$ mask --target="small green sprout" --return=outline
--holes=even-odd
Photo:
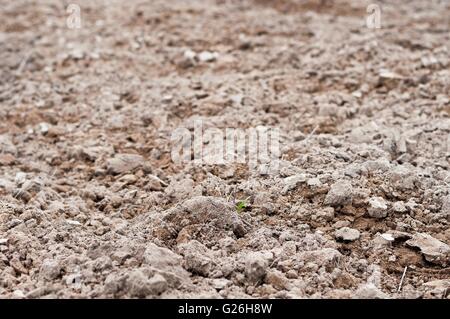
[[[238,213],[242,213],[247,207],[247,204],[245,200],[241,200],[236,203],[236,209]]]

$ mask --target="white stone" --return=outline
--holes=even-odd
[[[385,200],[383,198],[379,197],[372,197],[369,201],[368,213],[370,217],[377,218],[383,218],[387,216],[387,211],[388,207]]]
[[[48,124],[43,122],[44,123],[40,123],[39,126],[40,131],[42,134],[46,134],[47,133],[49,129],[49,125]]]
[[[412,239],[408,240],[406,244],[411,247],[415,247],[419,248],[425,259],[429,262],[445,267],[450,264],[450,246],[429,235],[425,233],[418,233],[413,235]]]
[[[219,54],[215,52],[203,51],[198,56],[199,61],[204,62],[211,62],[217,59],[218,55]]]
[[[353,190],[352,186],[350,182],[345,180],[341,180],[333,184],[330,189],[325,198],[324,205],[337,206],[349,204],[352,202]]]
[[[80,222],[73,220],[66,220],[66,223],[73,226],[80,226],[81,224]]]
[[[383,239],[387,241],[392,242],[395,240],[393,236],[392,235],[388,233],[385,233],[380,235]]]
[[[190,50],[186,50],[184,53],[184,57],[188,59],[194,59],[196,57],[196,53],[194,51]]]
[[[22,185],[26,180],[27,174],[24,172],[18,172],[17,174],[16,172],[15,180],[14,180],[17,185]]]
[[[360,233],[358,230],[347,227],[343,227],[338,230],[335,231],[335,235],[336,239],[346,241],[354,241],[360,238]]]
[[[403,201],[398,201],[394,203],[392,207],[393,211],[399,213],[403,213],[407,211],[407,209]]]

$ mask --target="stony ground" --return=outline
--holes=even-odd
[[[450,56],[450,2],[445,0],[378,1],[382,9],[380,30],[366,27],[368,1],[228,0],[76,1],[81,9],[81,29],[67,27],[69,1],[0,1],[0,296],[4,298],[186,298],[450,298]],[[217,165],[175,164],[171,159],[171,134],[179,127],[192,128],[195,119],[217,128],[278,127],[281,132],[280,172],[268,175],[248,168],[245,164]]]

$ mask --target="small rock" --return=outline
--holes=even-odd
[[[137,270],[132,271],[130,275],[128,277],[126,283],[127,288],[131,296],[142,298],[152,293],[152,291],[148,278],[142,271],[137,269]]]
[[[151,242],[147,247],[144,253],[143,257],[146,264],[154,267],[160,269],[164,269],[165,267],[176,266],[181,265],[182,257],[176,254],[170,250],[163,247],[159,247]]]
[[[187,243],[182,244],[178,246],[182,254],[185,258],[185,265],[186,269],[194,273],[199,274],[206,277],[210,274],[214,266],[214,264],[212,260],[209,256],[211,253],[208,248],[196,240],[192,240]]]
[[[168,289],[168,284],[166,280],[163,276],[159,274],[155,274],[152,278],[149,279],[147,284],[152,295],[158,295],[162,293]]]
[[[26,294],[26,298],[29,299],[35,299],[46,295],[52,292],[52,287],[42,286],[41,287],[37,287],[37,288],[32,290]]]
[[[368,283],[360,286],[355,293],[353,297],[353,299],[385,299],[389,297],[372,283]]]
[[[289,284],[289,280],[286,277],[281,271],[277,270],[271,270],[266,274],[265,281],[268,284],[272,285],[275,289],[279,290],[283,290],[288,288]]]
[[[245,274],[248,279],[253,283],[257,283],[263,279],[266,274],[269,263],[265,255],[259,252],[252,252],[246,257],[245,266]]]
[[[324,204],[332,206],[339,206],[349,204],[352,202],[353,189],[351,184],[349,181],[343,180],[344,181],[339,181],[333,184],[330,189],[325,198]]]
[[[14,181],[15,181],[16,185],[20,186],[20,185],[24,184],[27,178],[27,174],[24,172],[19,172],[17,173],[16,173]]]
[[[25,295],[23,291],[19,289],[13,291],[13,295],[15,299],[20,299],[25,298]]]
[[[222,198],[207,196],[198,196],[193,198],[189,199],[165,212],[163,218],[164,223],[160,228],[163,234],[169,233],[165,236],[178,236],[182,229],[194,225],[198,227],[207,225],[212,226],[215,230],[213,234],[218,234],[217,230],[221,231],[232,230],[236,236],[241,237],[247,232],[247,228],[236,211],[234,205]]]
[[[11,259],[9,263],[10,265],[17,273],[22,274],[28,274],[28,269],[24,267],[24,266],[20,260],[17,258],[15,257]]]
[[[127,246],[124,246],[114,251],[111,256],[111,259],[118,262],[121,266],[125,261],[133,256],[133,252],[131,248]]]
[[[93,270],[96,271],[101,271],[112,268],[112,261],[110,257],[106,256],[102,256],[94,260],[93,266]]]
[[[212,280],[212,285],[217,291],[222,290],[229,286],[232,282],[230,280],[223,278],[217,278]]]
[[[298,274],[297,271],[296,271],[292,269],[291,269],[287,271],[286,276],[287,278],[292,279],[296,279],[298,278]]]
[[[165,278],[170,286],[177,286],[184,282],[189,282],[189,274],[186,270],[182,268],[182,264],[183,258],[179,255],[166,248],[162,247],[159,247],[151,242],[147,247],[143,255],[143,264],[147,265],[155,270]]]
[[[195,59],[197,54],[194,51],[190,50],[186,50],[183,55],[185,58],[190,59]]]
[[[328,222],[333,220],[335,216],[335,211],[333,207],[325,207],[319,211],[315,214],[318,219],[322,219]]]
[[[396,201],[392,206],[392,210],[397,213],[404,213],[408,210],[407,209],[405,205],[404,202],[400,201]]]
[[[125,283],[124,276],[119,277],[115,274],[110,274],[106,277],[105,282],[104,291],[106,294],[110,294],[113,295],[124,289]]]
[[[306,182],[307,178],[306,175],[302,174],[298,174],[284,178],[284,180],[283,180],[285,185],[282,191],[283,194],[285,194],[289,191],[295,189],[299,183],[303,183]]]
[[[165,189],[165,193],[172,198],[176,199],[177,201],[184,200],[185,200],[194,196],[197,195],[201,195],[201,191],[199,194],[196,193],[195,185],[193,180],[189,178],[184,178],[186,179],[178,180],[180,181],[176,180],[171,181],[167,188]]]
[[[295,242],[293,241],[288,241],[284,243],[283,243],[282,247],[281,256],[284,256],[282,257],[287,258],[296,254],[297,250],[297,247]]]
[[[108,159],[106,164],[108,172],[112,174],[119,174],[131,171],[143,165],[144,163],[144,159],[142,156],[135,154],[117,154],[114,158]]]
[[[199,61],[204,62],[211,62],[216,60],[218,56],[218,53],[214,52],[204,51],[200,53],[199,52],[198,57]]]
[[[328,270],[334,269],[341,259],[342,255],[340,252],[335,249],[331,248],[325,248],[309,251],[304,251],[297,255],[297,259],[305,263],[312,263],[320,267],[324,267]]]
[[[422,66],[427,67],[428,67],[440,64],[439,63],[439,61],[435,56],[431,55],[429,56],[425,56],[421,57],[421,60]]]
[[[0,166],[8,166],[14,164],[14,163],[16,159],[14,155],[10,154],[0,154]]]
[[[76,286],[81,287],[81,283],[82,275],[79,273],[75,273],[77,274],[71,274],[67,276],[65,280],[66,284],[66,285],[71,286],[75,285]]]
[[[167,185],[166,183],[156,176],[152,175],[148,175],[148,183],[146,187],[146,189],[150,190],[151,191],[161,191],[163,190],[163,186],[166,187]]]
[[[311,187],[320,187],[322,184],[319,178],[312,178],[307,180],[307,185]]]
[[[49,124],[47,123],[43,123],[45,122],[39,124],[39,126],[40,132],[45,135],[49,130]]]
[[[15,218],[13,219],[12,219],[7,223],[7,227],[10,229],[11,229],[21,224],[23,221],[19,219]]]
[[[176,61],[176,63],[180,68],[187,69],[194,66],[196,61],[195,60],[195,59],[197,55],[194,51],[190,50],[186,50],[181,58]]]
[[[59,277],[61,274],[62,269],[58,262],[54,260],[53,260],[48,259],[44,260],[40,268],[39,275],[42,278],[48,280],[53,280]]]
[[[370,217],[377,218],[385,218],[387,215],[388,206],[387,206],[386,202],[383,198],[379,197],[372,197],[369,201],[368,213]]]
[[[357,240],[360,236],[360,232],[358,230],[347,227],[343,227],[335,231],[335,236],[337,240],[339,240],[349,242]]]
[[[406,241],[406,245],[419,248],[424,257],[427,261],[431,263],[436,264],[442,267],[447,267],[447,265],[450,265],[450,247],[446,244],[440,241],[425,233],[416,233],[410,240]]]
[[[392,235],[388,233],[385,233],[380,235],[384,240],[391,242],[393,242],[395,239]]]
[[[0,149],[2,152],[3,153],[9,153],[15,155],[17,154],[17,149],[12,140],[11,137],[5,134],[1,135],[0,136]]]
[[[373,244],[376,246],[388,246],[392,244],[393,240],[390,239],[393,239],[392,235],[388,234],[383,234],[377,233],[374,238],[373,240]]]
[[[435,280],[428,282],[424,283],[423,286],[427,290],[427,294],[428,294],[433,298],[438,298],[440,299],[447,298],[448,295],[450,295],[450,279],[444,279],[442,280]]]
[[[81,223],[77,221],[73,220],[66,220],[66,223],[73,226],[81,226]]]
[[[93,162],[103,155],[110,155],[114,154],[114,150],[112,146],[79,146],[74,148],[74,156],[83,160],[91,161]]]

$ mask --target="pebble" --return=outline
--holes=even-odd
[[[311,187],[320,187],[322,184],[319,178],[312,178],[307,180],[307,185]]]
[[[427,261],[431,263],[436,264],[442,267],[447,267],[450,263],[450,246],[429,235],[425,233],[416,233],[410,240],[406,241],[406,245],[413,247],[419,248],[424,257]]]
[[[20,299],[25,298],[25,295],[23,291],[19,289],[15,290],[14,289],[13,294],[14,298]]]
[[[214,264],[212,260],[209,256],[211,253],[208,248],[196,240],[193,240],[189,242],[179,245],[178,247],[180,251],[184,256],[185,262],[185,268],[193,273],[201,275],[207,277],[211,272],[214,266]]]
[[[387,295],[372,283],[368,283],[360,286],[354,294],[353,299],[386,299]]]
[[[297,255],[297,259],[302,262],[307,263],[311,263],[320,267],[324,267],[329,268],[335,267],[336,263],[342,258],[342,254],[335,249],[331,248],[324,248],[308,251],[304,251]]]
[[[39,275],[42,278],[48,280],[53,280],[59,277],[61,274],[62,269],[60,265],[57,261],[49,259],[45,259],[47,260],[44,260],[40,268]]]
[[[20,186],[21,185],[26,181],[27,175],[25,172],[20,172],[16,173],[14,181],[15,181],[16,185]]]
[[[302,174],[298,174],[284,178],[284,185],[285,185],[282,191],[283,194],[287,193],[287,192],[296,188],[299,183],[303,183],[307,181],[307,179],[306,175]]]
[[[167,281],[163,276],[159,274],[155,274],[152,278],[149,279],[147,284],[151,294],[154,295],[158,295],[164,292],[168,289],[168,285]]]
[[[183,55],[185,57],[183,58],[190,59],[195,59],[197,55],[194,51],[190,50],[186,50]]]
[[[245,265],[245,275],[251,282],[256,283],[263,279],[266,274],[269,263],[265,255],[258,252],[254,252],[249,254],[246,258]]]
[[[49,130],[49,124],[47,123],[43,123],[45,122],[41,123],[40,122],[39,127],[40,131],[42,134],[46,134]]]
[[[388,233],[385,233],[380,235],[383,239],[387,241],[392,242],[395,240],[393,236],[392,235]]]
[[[332,206],[340,206],[352,203],[353,190],[352,186],[350,182],[345,180],[336,182],[332,185],[325,198],[324,204]]]
[[[129,294],[134,297],[143,298],[147,296],[152,294],[152,288],[149,282],[148,278],[141,270],[137,269],[131,272],[127,279],[126,284]]]
[[[404,202],[400,201],[396,201],[392,206],[392,210],[397,213],[403,213],[407,212],[407,209]]]
[[[82,224],[80,222],[73,220],[66,220],[66,223],[73,226],[81,226]]]
[[[212,285],[217,291],[222,290],[231,285],[233,283],[229,280],[224,278],[217,278],[212,280]]]
[[[373,197],[369,199],[369,203],[368,212],[369,216],[375,218],[385,218],[387,215],[388,206],[387,206],[386,202],[383,198],[379,197]]]
[[[199,52],[198,57],[199,61],[204,62],[211,62],[216,60],[218,56],[218,53],[214,52],[204,51],[200,53]]]
[[[287,289],[289,285],[289,281],[284,274],[280,271],[275,269],[276,270],[271,270],[266,274],[265,281],[266,283],[271,285],[276,289],[280,290]]]
[[[133,170],[143,165],[144,163],[144,159],[142,156],[135,154],[118,154],[113,158],[108,159],[106,163],[108,172],[112,174],[119,174],[128,172]]]
[[[347,227],[343,227],[335,231],[335,236],[337,240],[339,240],[349,242],[354,241],[360,238],[360,233],[358,230]]]

